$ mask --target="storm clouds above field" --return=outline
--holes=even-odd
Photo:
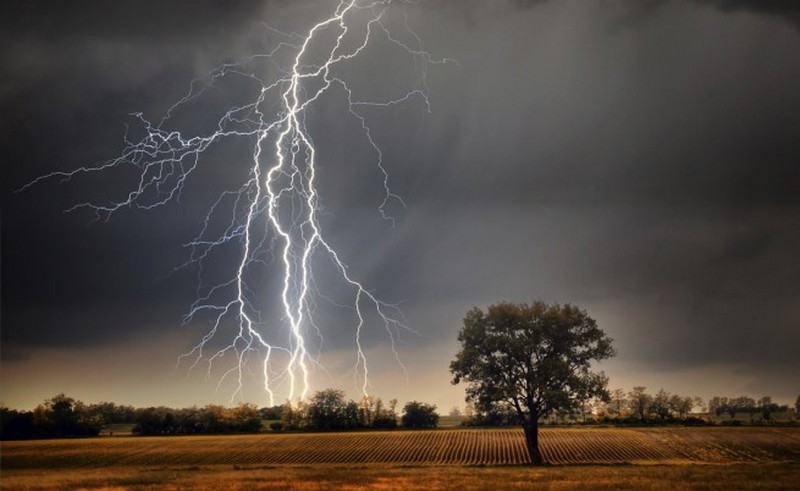
[[[355,274],[384,299],[400,303],[417,335],[404,336],[398,350],[408,369],[408,380],[392,361],[384,336],[368,337],[378,395],[435,402],[443,409],[462,402],[462,388],[449,386],[448,364],[457,348],[456,336],[465,311],[501,300],[571,302],[586,308],[615,342],[619,356],[603,365],[613,387],[639,385],[696,395],[771,395],[778,400],[795,400],[800,359],[800,191],[800,14],[795,2],[751,2],[730,0],[634,2],[430,0],[407,6],[408,20],[433,56],[458,61],[428,68],[430,115],[418,103],[369,114],[394,190],[408,205],[394,209],[395,227],[380,219],[369,164],[324,160],[323,200],[330,206],[329,235]],[[118,155],[133,111],[158,120],[172,103],[184,95],[190,80],[221,64],[268,50],[275,39],[261,22],[283,31],[302,31],[331,11],[336,2],[142,2],[4,3],[0,10],[0,109],[3,113],[2,298],[2,401],[26,408],[60,391],[88,400],[177,405],[227,400],[229,393],[215,393],[215,382],[172,371],[177,357],[204,333],[200,326],[179,326],[196,290],[196,273],[172,270],[186,260],[184,244],[197,233],[208,194],[237,171],[248,150],[223,143],[209,158],[207,179],[190,182],[182,204],[155,211],[125,210],[107,222],[93,223],[90,213],[61,213],[72,204],[112,196],[122,177],[44,183],[18,194],[13,191],[42,173],[71,169]],[[329,323],[332,374],[320,384],[340,386],[356,397],[347,372],[353,361],[341,340],[351,327]],[[351,147],[322,130],[316,141],[336,156]],[[365,73],[398,68],[375,57]],[[259,392],[250,390],[247,398],[262,405]]]

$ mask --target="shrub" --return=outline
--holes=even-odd
[[[371,427],[378,429],[390,429],[397,428],[398,425],[396,416],[393,414],[384,414],[375,418],[372,423]]]
[[[415,401],[411,401],[404,406],[404,413],[401,419],[403,427],[410,428],[434,428],[438,425],[439,416],[436,412],[436,405],[431,405]]]

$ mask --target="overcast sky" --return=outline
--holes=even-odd
[[[569,302],[583,307],[615,341],[618,357],[602,364],[614,388],[638,385],[689,395],[769,395],[782,402],[794,401],[800,390],[800,255],[800,7],[794,1],[529,1],[427,0],[406,6],[407,21],[433,58],[455,60],[426,66],[430,113],[418,98],[390,108],[364,110],[395,191],[407,205],[390,204],[394,226],[379,216],[382,189],[372,153],[335,96],[321,101],[308,121],[319,149],[319,182],[326,234],[354,275],[386,302],[399,302],[415,334],[403,334],[397,347],[408,375],[395,363],[382,325],[370,324],[364,340],[375,395],[436,402],[443,411],[463,402],[463,387],[451,387],[448,366],[458,348],[456,337],[466,310],[503,300]],[[184,245],[202,230],[202,217],[222,189],[246,176],[251,140],[221,141],[203,158],[182,199],[157,210],[123,209],[105,223],[86,211],[62,212],[77,203],[121,199],[136,182],[132,173],[100,174],[67,182],[45,181],[18,194],[13,191],[42,174],[73,169],[117,156],[123,150],[126,126],[136,131],[135,111],[156,122],[187,92],[191,80],[220,65],[272,50],[283,38],[273,30],[302,33],[335,9],[336,1],[186,2],[3,2],[0,11],[0,110],[2,114],[2,386],[0,398],[7,406],[29,408],[60,391],[86,401],[179,406],[228,401],[232,387],[217,383],[226,365],[189,372],[175,362],[207,332],[203,322],[180,324],[197,291],[197,268],[174,269],[190,257]],[[394,97],[421,82],[419,67],[384,42],[342,72],[364,100]],[[337,386],[358,398],[353,378],[352,321],[327,313],[317,321],[327,340],[318,347],[328,372],[314,372],[314,389]],[[220,84],[170,122],[189,135],[202,133],[251,88],[243,80]],[[237,263],[224,255],[205,266],[206,279],[224,276]],[[257,372],[246,381],[245,400],[265,405]],[[330,299],[341,300],[324,267],[317,279]],[[403,31],[403,9],[392,9],[386,23]],[[275,290],[275,277],[261,280],[265,297]]]

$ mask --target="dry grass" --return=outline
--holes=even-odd
[[[2,443],[0,483],[3,489],[204,489],[212,490],[245,489],[529,489],[797,489],[800,482],[800,428],[642,428],[638,429],[596,428],[588,429],[547,429],[542,432],[542,450],[551,467],[527,468],[521,431],[509,429],[492,429],[339,433],[329,434],[276,434],[237,436],[160,437],[110,437],[76,440],[55,440]]]
[[[100,469],[45,471],[16,471],[2,476],[2,488],[12,490],[71,489],[142,490],[165,489],[192,489],[214,491],[258,489],[322,490],[333,489],[365,489],[384,490],[407,489],[434,490],[454,489],[473,490],[524,489],[615,490],[619,489],[680,490],[781,489],[796,490],[800,479],[800,468],[797,464],[739,465],[557,466],[534,468],[519,466],[345,466],[278,466],[233,468],[229,466],[172,467],[112,467]]]

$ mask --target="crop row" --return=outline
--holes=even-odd
[[[255,465],[358,464],[474,465],[521,464],[528,462],[522,431],[518,429],[460,429],[454,430],[255,435],[237,436],[153,437],[112,437],[77,440],[57,440],[26,442],[2,442],[2,468],[85,468],[113,466]],[[540,434],[540,445],[545,461],[556,464],[593,463],[696,462],[735,462],[800,461],[800,428],[769,429],[697,428],[624,429],[603,428],[599,429],[543,429]]]

